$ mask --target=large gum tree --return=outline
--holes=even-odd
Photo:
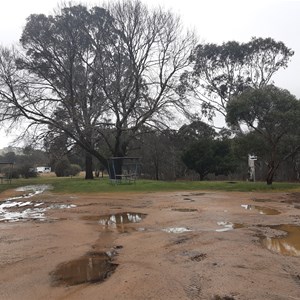
[[[84,149],[87,154],[87,178],[92,178],[91,156],[95,156],[106,166],[106,158],[101,150],[103,143],[112,156],[125,156],[134,137],[143,125],[163,125],[172,115],[176,109],[184,110],[184,104],[175,91],[181,73],[190,64],[189,57],[195,43],[194,34],[183,30],[180,20],[170,12],[159,9],[149,9],[139,1],[120,1],[104,7],[95,7],[91,9],[81,5],[63,7],[53,15],[33,15],[29,16],[20,41],[22,46],[17,50],[2,48],[0,52],[0,100],[2,120],[21,121],[25,118],[29,127],[38,126],[43,132],[51,130],[53,134],[66,134],[69,139]]]
[[[234,126],[239,125],[247,128],[249,137],[253,140],[255,139],[256,143],[251,150],[260,154],[259,159],[265,161],[268,170],[266,176],[266,181],[268,185],[272,184],[276,171],[281,163],[296,155],[300,150],[300,127],[299,123],[300,117],[300,101],[286,90],[284,90],[272,85],[270,85],[257,89],[248,89],[238,96],[229,101],[227,108],[227,116],[226,120],[230,126]]]
[[[242,43],[235,41],[229,41],[220,45],[209,43],[205,43],[197,45],[190,56],[193,70],[184,72],[181,78],[181,84],[178,90],[182,97],[192,96],[200,106],[202,113],[208,117],[208,119],[213,119],[215,115],[225,118],[227,104],[230,99],[242,93],[245,89],[250,87],[256,89],[261,88],[272,83],[272,77],[281,69],[287,67],[288,63],[294,52],[282,42],[269,38],[257,38],[253,37],[248,43]]]

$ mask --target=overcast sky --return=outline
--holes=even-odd
[[[282,41],[288,47],[296,51],[286,70],[280,70],[274,79],[277,86],[288,89],[293,94],[300,98],[300,0],[227,0],[141,0],[151,6],[161,5],[166,9],[170,9],[175,13],[181,16],[184,25],[190,28],[195,29],[201,41],[216,43],[220,43],[232,40],[243,42],[249,41],[253,36],[266,38],[270,37],[278,41]],[[18,42],[27,17],[31,14],[36,13],[52,14],[54,9],[62,2],[55,0],[7,0],[1,1],[0,20],[0,43],[6,46]],[[84,1],[72,1],[72,3],[82,3],[90,5],[100,5],[101,1],[86,0]],[[9,139],[5,138],[5,134],[2,131],[0,141],[0,148],[8,145]]]

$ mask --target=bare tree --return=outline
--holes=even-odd
[[[184,33],[179,18],[170,13],[160,9],[150,10],[139,1],[124,1],[115,3],[107,7],[114,20],[114,25],[118,34],[118,42],[114,44],[113,52],[115,55],[110,63],[111,69],[105,68],[105,56],[99,57],[99,74],[105,82],[104,92],[110,106],[109,116],[112,121],[112,126],[115,132],[115,141],[108,143],[114,156],[124,156],[129,143],[133,139],[139,128],[144,125],[157,126],[163,125],[175,108],[180,110],[184,108],[184,104],[175,91],[180,75],[189,64],[188,58],[196,42],[194,34],[189,32]],[[98,54],[101,50],[102,45],[95,45]],[[104,131],[103,138],[108,141]],[[112,76],[114,84],[110,84]]]
[[[195,43],[194,34],[189,32],[184,33],[179,18],[160,9],[150,10],[139,1],[124,1],[115,3],[105,8],[95,7],[89,10],[81,5],[62,8],[55,16],[33,15],[29,17],[21,38],[22,49],[18,52],[2,49],[0,55],[0,99],[2,120],[10,119],[15,121],[24,118],[30,121],[30,125],[46,126],[65,132],[75,143],[106,165],[106,158],[101,152],[101,143],[106,143],[112,156],[125,156],[130,143],[139,128],[145,124],[157,126],[164,123],[174,113],[174,108],[183,109],[184,105],[175,92],[180,74],[189,64],[188,58]]]

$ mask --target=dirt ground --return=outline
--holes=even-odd
[[[244,299],[300,299],[300,234],[296,225],[300,225],[300,193],[273,193],[181,192],[130,194],[119,193],[103,194],[57,195],[50,191],[18,198],[7,199],[25,192],[9,191],[1,194],[0,225],[0,299],[131,299]],[[283,224],[295,231],[289,234],[274,225]],[[73,279],[78,272],[84,279]]]

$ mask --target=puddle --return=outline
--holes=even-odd
[[[142,221],[142,219],[146,217],[146,214],[136,213],[130,213],[127,212],[123,213],[119,213],[110,215],[102,216],[99,219],[98,223],[104,226],[107,226],[115,228],[119,225],[131,223],[138,223]]]
[[[38,192],[40,193],[45,191],[48,190],[52,189],[52,186],[50,185],[45,184],[43,185],[29,185],[20,187],[15,189],[17,191],[25,191],[23,192],[29,191]]]
[[[172,227],[163,229],[162,230],[169,233],[181,233],[193,231],[191,229],[184,227]]]
[[[247,210],[256,210],[260,213],[258,214],[269,215],[276,215],[280,214],[280,210],[279,212],[278,210],[266,207],[259,206],[253,205],[241,205],[241,207],[245,208]]]
[[[133,223],[139,223],[148,215],[140,213],[124,212],[125,213],[120,213],[108,215],[100,216],[87,216],[82,218],[83,220],[94,221],[105,227],[107,229],[116,229],[120,232],[125,232],[126,230],[126,225]]]
[[[49,203],[43,202],[21,201],[20,200],[28,199],[33,197],[46,191],[52,189],[52,185],[29,185],[17,188],[16,191],[21,192],[27,192],[31,191],[30,193],[26,193],[22,195],[8,198],[0,202],[0,222],[14,222],[32,220],[44,221],[46,219],[45,212],[52,209],[64,209],[73,208],[77,206],[72,204]]]
[[[194,212],[199,210],[196,209],[182,208],[176,208],[172,209],[173,211],[184,212]]]
[[[8,198],[4,202],[0,202],[0,222],[13,222],[33,220],[43,221],[46,219],[45,212],[52,209],[67,209],[76,207],[76,205],[71,204],[49,203],[43,202],[21,201],[16,201],[18,200],[31,198],[35,195],[42,193],[47,189],[52,188],[47,185],[40,185],[38,186],[29,186],[18,188],[18,191],[36,190],[31,193],[24,195],[16,197]]]
[[[54,286],[63,285],[71,286],[86,283],[95,283],[104,281],[107,278],[114,272],[118,265],[111,262],[111,258],[105,253],[91,253],[78,259],[74,260],[58,265],[56,269],[51,273],[52,282]]]
[[[224,228],[216,229],[216,232],[224,232],[229,231],[235,229],[243,228],[245,227],[244,224],[239,223],[223,222],[217,222],[217,225],[221,226]]]
[[[285,233],[283,236],[271,237],[273,238],[268,237],[262,238],[261,241],[262,245],[266,247],[268,249],[274,252],[276,252],[283,255],[294,256],[300,256],[300,226],[284,224],[285,225],[281,225],[271,226],[269,227],[276,230],[282,231]]]
[[[50,185],[27,185],[29,186],[25,186],[14,189],[19,192],[27,192],[31,191],[32,192],[28,193],[22,195],[9,198],[5,199],[8,201],[18,200],[23,199],[27,199],[33,197],[46,191],[52,189],[52,186]]]
[[[0,222],[13,222],[29,220],[29,219],[34,220],[44,221],[46,219],[45,214],[46,209],[44,208],[28,208],[20,210],[13,211],[5,209],[5,207],[7,207],[11,208],[13,204],[16,209],[18,204],[19,203],[10,203],[6,202],[6,203],[0,205]]]
[[[52,209],[67,209],[76,207],[76,205],[70,204],[51,204],[42,202],[36,203],[28,201],[26,202],[20,202],[12,201],[8,200],[0,204],[0,222],[13,222],[33,220],[43,221],[46,220],[45,212]]]

